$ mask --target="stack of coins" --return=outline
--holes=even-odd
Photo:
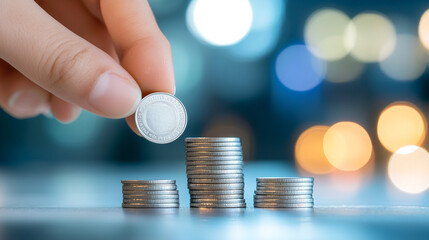
[[[254,197],[254,207],[257,208],[313,208],[313,199],[312,195],[313,191],[313,183],[314,179],[309,177],[288,177],[284,178],[257,178],[257,188]]]
[[[186,161],[188,181],[188,186],[191,198],[190,203],[191,207],[200,208],[242,208],[246,207],[244,196],[243,161],[241,143],[239,138],[231,137],[218,137],[214,138],[204,137],[198,137],[196,138],[186,138]]]
[[[176,180],[122,180],[123,188],[123,200],[122,207],[127,208],[179,208],[179,195],[176,184]]]

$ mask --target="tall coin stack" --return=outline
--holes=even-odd
[[[194,138],[185,138],[186,148],[186,161],[188,181],[188,186],[191,198],[190,203],[191,207],[200,208],[242,208],[246,207],[244,196],[243,161],[241,143],[240,138],[230,137],[198,137]]]
[[[123,200],[122,207],[127,208],[179,208],[179,196],[175,180],[122,180],[123,188]]]
[[[287,177],[285,178],[257,178],[257,188],[254,197],[254,207],[257,208],[312,208],[314,203],[312,195],[313,191],[313,185],[314,179],[310,177]]]

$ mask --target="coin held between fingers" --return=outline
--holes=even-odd
[[[186,110],[182,102],[174,96],[170,94],[161,92],[157,92],[148,95],[141,100],[137,108],[135,115],[136,126],[141,135],[148,140],[155,143],[162,144],[170,143],[180,137],[187,125],[187,115]]]

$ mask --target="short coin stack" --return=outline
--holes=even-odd
[[[313,208],[313,199],[312,195],[313,191],[313,185],[314,179],[309,177],[288,177],[284,178],[257,178],[257,188],[254,197],[254,207],[257,208]]]
[[[122,207],[127,208],[179,208],[179,196],[175,180],[122,180],[123,188],[123,200]]]
[[[188,181],[188,186],[191,198],[190,203],[191,207],[200,208],[242,208],[246,207],[244,196],[243,161],[241,143],[240,138],[230,137],[198,137],[194,138],[185,138],[186,148],[186,161]]]

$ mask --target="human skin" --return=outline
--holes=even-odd
[[[128,125],[139,135],[134,120],[134,113],[140,98],[152,92],[166,92],[174,94],[175,88],[171,49],[168,41],[158,27],[147,0],[42,0],[38,1],[22,0],[0,0],[0,105],[7,113],[17,118],[28,118],[43,114],[51,114],[61,122],[71,122],[77,118],[82,108],[95,114],[109,118],[126,118]]]

